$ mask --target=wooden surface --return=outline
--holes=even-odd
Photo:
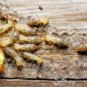
[[[22,70],[21,71],[17,70],[16,66],[11,63],[10,64],[5,60],[4,68],[5,74],[6,75],[1,75],[2,78],[16,78],[20,77],[27,78],[34,78],[36,79],[38,77],[42,79],[64,79],[68,78],[81,79],[87,79],[87,55],[82,55],[77,53],[75,48],[81,44],[83,44],[87,43],[87,0],[48,0],[47,1],[43,0],[4,0],[0,0],[0,2],[6,6],[10,6],[9,7],[11,10],[11,12],[17,11],[19,17],[23,17],[26,18],[29,16],[36,16],[34,17],[44,16],[48,17],[50,21],[49,25],[51,26],[47,27],[45,28],[47,28],[46,32],[43,33],[41,30],[40,34],[41,34],[44,36],[47,32],[49,33],[56,32],[57,35],[56,36],[65,38],[69,43],[69,45],[67,49],[61,49],[53,45],[49,45],[44,42],[43,42],[39,45],[39,49],[33,54],[35,54],[43,58],[44,62],[43,66],[40,69],[40,71],[38,71],[38,66],[35,64],[34,63],[32,64],[25,61],[24,60],[24,65]],[[43,10],[41,10],[40,11],[39,6],[43,6]],[[86,83],[86,86],[76,86],[79,87],[86,87],[87,85]],[[81,85],[83,85],[83,82],[81,82]],[[46,29],[44,28],[42,27],[42,29]],[[75,84],[77,85],[77,81]],[[49,81],[48,84],[50,84]],[[67,87],[69,86],[64,86]],[[1,81],[3,81],[2,79]],[[7,81],[6,79],[5,81]],[[56,87],[55,85],[54,87]],[[70,85],[69,87],[71,87]]]
[[[30,80],[14,80],[16,79],[12,80],[14,79],[6,80],[8,79],[4,80],[3,79],[1,80],[0,81],[0,86],[2,87],[6,86],[7,87],[87,87],[87,81],[68,81],[70,82],[66,81],[53,81],[39,80],[40,81],[36,80],[32,80],[34,81]]]

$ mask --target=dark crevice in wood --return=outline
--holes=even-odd
[[[65,78],[52,79],[40,78],[29,78],[19,77],[11,78],[7,78],[1,77],[0,80],[6,79],[10,79],[15,80],[13,79],[20,80],[41,80],[54,81],[82,81],[87,80],[87,78],[77,78],[79,79],[75,78],[67,78],[63,79]]]
[[[67,78],[63,80],[72,81],[82,81],[87,80],[87,78]]]

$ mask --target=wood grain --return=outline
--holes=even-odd
[[[80,1],[75,2],[75,0],[68,0],[65,2],[64,0],[58,1],[60,0],[47,0],[49,1],[41,0],[35,0],[37,1],[31,0],[3,0],[3,1],[1,0],[2,4],[6,5],[4,6],[9,6],[12,12],[15,11],[17,11],[19,17],[23,17],[26,18],[29,16],[35,16],[36,18],[36,15],[40,16],[44,16],[49,17],[50,21],[49,26],[45,33],[41,32],[43,31],[44,27],[40,27],[43,29],[41,30],[39,36],[44,36],[46,33],[47,32],[51,33],[55,31],[58,37],[62,37],[69,42],[69,45],[67,49],[61,49],[54,45],[49,45],[44,41],[38,46],[38,50],[35,52],[33,53],[43,58],[44,62],[43,66],[41,67],[39,71],[38,70],[38,66],[35,64],[34,63],[32,64],[28,62],[24,61],[23,69],[20,71],[17,69],[15,64],[10,63],[10,64],[5,60],[4,68],[5,74],[6,75],[1,75],[1,77],[6,78],[24,77],[27,78],[36,78],[38,77],[43,79],[44,78],[48,79],[67,78],[78,78],[76,79],[83,78],[87,78],[87,55],[81,55],[76,52],[76,47],[80,45],[80,44],[84,44],[87,43],[87,4],[87,0],[83,1],[80,2]],[[39,6],[43,6],[43,10],[41,10],[40,11]]]
[[[45,16],[50,18],[50,25],[59,29],[86,29],[87,27],[86,25],[87,21],[86,22],[87,18],[87,9],[86,11],[87,0],[83,1],[67,0],[66,1],[62,0],[50,0],[52,1],[48,0],[49,1],[41,0],[40,1],[38,0],[33,1],[35,0],[13,0],[15,1],[9,0],[5,0],[7,1],[2,1],[4,5],[5,3],[6,7],[8,5],[12,11],[17,11],[20,17],[34,16],[38,15],[36,16]],[[40,11],[39,6],[42,6],[43,8],[43,10],[41,10]]]
[[[9,87],[87,87],[87,81],[73,81],[67,82],[69,81],[51,81],[37,80],[33,81],[35,80],[31,81],[33,80],[11,80],[13,79],[6,80],[2,80],[4,79],[0,80],[0,86],[2,87],[6,87],[4,86]]]

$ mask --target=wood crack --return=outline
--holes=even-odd
[[[21,77],[11,78],[7,78],[1,77],[0,80],[10,80],[8,79],[13,80],[37,80],[50,81],[85,81],[83,80],[87,81],[87,78],[64,78],[52,79],[40,78],[27,78]]]

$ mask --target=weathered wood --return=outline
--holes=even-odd
[[[2,87],[6,86],[7,87],[21,87],[19,86],[24,87],[87,87],[87,81],[69,81],[71,82],[65,81],[50,81],[36,80],[31,81],[33,80],[13,80],[11,79],[7,80],[9,79],[3,80],[4,79],[0,80],[0,86]]]
[[[84,1],[80,0],[82,1],[68,0],[67,1],[61,0],[54,0],[56,1],[52,0],[51,1],[49,0],[48,1],[42,0],[36,0],[35,2],[32,0],[13,0],[15,1],[9,0],[5,0],[7,1],[2,1],[3,4],[7,6],[8,5],[11,9],[13,11],[17,11],[19,15],[19,17],[23,16],[22,17],[32,16],[30,15],[35,16],[46,16],[50,18],[50,25],[57,28],[62,29],[86,29],[87,27],[86,25],[87,21],[86,22],[87,18],[87,9],[86,11],[87,5],[86,7],[87,3],[87,0]],[[42,6],[43,8],[43,10],[41,10],[40,11],[39,6]]]
[[[4,1],[0,1],[6,6],[8,5],[10,7],[11,11],[17,11],[20,18],[21,17],[33,16],[37,15],[40,16],[44,15],[48,17],[49,17],[50,21],[48,29],[47,31],[51,33],[54,32],[56,32],[58,37],[64,37],[69,43],[69,45],[67,49],[61,49],[54,45],[49,45],[44,42],[42,42],[39,46],[38,45],[39,49],[33,53],[43,58],[44,62],[44,63],[39,72],[38,71],[38,67],[36,64],[32,64],[25,61],[24,62],[23,68],[21,71],[17,70],[16,66],[11,63],[9,64],[6,62],[5,61],[4,67],[5,75],[2,75],[2,77],[7,78],[21,77],[30,78],[37,78],[38,75],[40,79],[41,78],[51,79],[64,78],[87,78],[87,55],[81,55],[76,52],[76,47],[80,45],[80,44],[87,43],[87,29],[86,31],[87,25],[86,26],[87,22],[87,0],[86,0],[83,2],[74,2],[74,0],[69,1],[69,0],[66,1],[66,2],[63,0],[59,1],[55,0],[47,0],[49,1],[41,0],[35,0],[37,1],[29,0],[8,0]],[[43,10],[39,10],[39,6],[43,6]],[[40,36],[42,36],[41,34],[43,34],[43,37],[46,33],[46,32],[40,34]],[[46,28],[41,28],[44,29]]]

